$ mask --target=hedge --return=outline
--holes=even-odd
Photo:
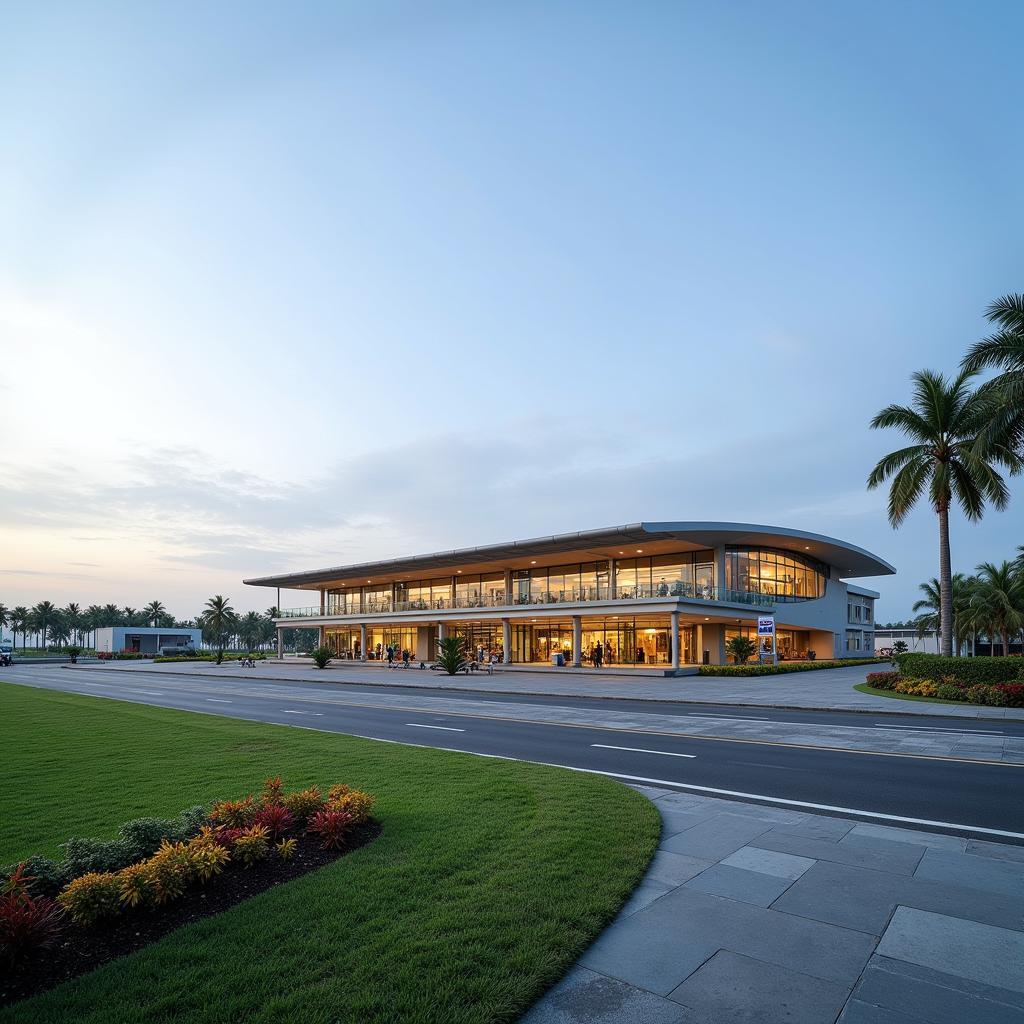
[[[965,684],[993,684],[1013,682],[1024,677],[1024,657],[950,657],[939,655],[910,652],[893,656],[892,660],[897,664],[901,673],[905,676],[937,682],[952,679]]]
[[[705,665],[699,666],[699,674],[706,676],[759,676],[772,675],[873,664],[878,664],[881,659],[871,658],[869,659],[852,659],[806,662],[780,663],[776,665],[762,664]]]

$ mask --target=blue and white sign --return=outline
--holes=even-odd
[[[775,621],[773,616],[758,617],[758,635],[761,636],[767,635],[772,637],[775,633]]]

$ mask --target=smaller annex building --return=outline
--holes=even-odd
[[[95,648],[98,653],[135,653],[156,655],[170,648],[182,649],[199,647],[202,637],[201,629],[185,628],[166,628],[123,626],[98,627],[95,631]]]

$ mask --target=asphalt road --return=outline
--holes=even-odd
[[[1,670],[0,677],[7,681],[237,718],[544,763],[604,773],[614,777],[737,799],[748,799],[891,824],[1024,843],[1024,766],[975,763],[931,757],[896,756],[760,742],[645,734],[626,729],[544,724],[469,714],[449,714],[371,706],[382,688],[345,685],[346,698],[359,692],[361,705],[326,703],[337,684],[302,683],[292,696],[255,676],[250,683],[197,676],[185,677],[96,669],[77,671],[51,666]],[[529,703],[678,715],[709,715],[782,722],[875,725],[872,715],[701,705],[514,696],[459,691],[451,697],[491,703]],[[1024,736],[1024,723],[968,721],[961,725],[947,718],[885,715],[878,718],[879,729],[890,729],[905,721],[912,727]],[[386,692],[423,696],[423,690],[388,687]]]

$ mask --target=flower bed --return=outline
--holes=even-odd
[[[937,681],[905,675],[898,671],[868,673],[865,684],[876,689],[911,696],[927,697],[978,705],[1001,707],[1024,707],[1024,682],[1000,683],[970,683],[948,675]]]
[[[866,659],[851,659],[797,662],[781,662],[777,665],[763,664],[701,665],[698,674],[706,676],[759,676],[785,674],[796,672],[820,670],[879,663],[880,659],[870,658]]]
[[[187,924],[219,912],[266,889],[311,871],[374,839],[381,827],[371,816],[374,797],[338,784],[323,795],[317,787],[285,794],[279,779],[270,779],[259,796],[214,803],[208,814],[200,807],[186,810],[176,819],[140,819],[123,825],[115,841],[69,839],[61,863],[38,856],[6,869],[0,889],[0,1005],[40,992],[138,949]]]
[[[904,676],[929,680],[936,683],[953,680],[964,685],[980,684],[991,685],[1024,681],[1024,658],[1019,656],[999,657],[948,657],[940,655],[908,652],[894,656],[892,660]]]
[[[152,660],[157,663],[166,662],[216,662],[217,658],[216,654],[205,654],[177,655],[162,655],[154,656]],[[267,654],[263,651],[253,653],[223,653],[222,662],[237,661],[247,657],[257,661],[267,659]]]

